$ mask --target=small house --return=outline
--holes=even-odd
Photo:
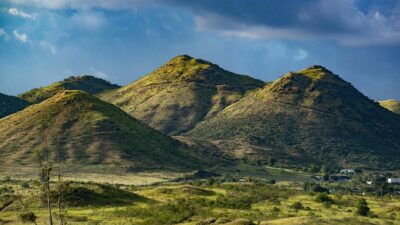
[[[344,169],[339,172],[342,174],[351,174],[349,173],[355,174],[356,173],[354,169]]]
[[[388,178],[387,181],[387,183],[394,184],[400,184],[400,178]]]

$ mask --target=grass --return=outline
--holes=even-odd
[[[114,89],[120,86],[111,83],[102,79],[98,78],[88,75],[83,75],[81,76],[72,76],[62,81],[56,82],[46,87],[36,88],[24,93],[18,95],[18,97],[27,101],[31,103],[38,103],[43,101],[55,95],[61,91],[68,90],[81,90],[91,94],[97,94],[104,91]]]
[[[256,161],[271,158],[277,159],[279,164],[296,165],[300,167],[315,165],[327,165],[332,166],[394,169],[400,166],[400,155],[396,146],[400,146],[400,124],[399,116],[384,109],[375,102],[363,95],[350,84],[331,72],[321,67],[315,66],[298,72],[286,74],[276,81],[250,93],[238,101],[228,106],[215,116],[199,124],[194,129],[182,135],[194,139],[211,141],[218,147],[238,158],[249,158]]]
[[[64,91],[38,104],[33,105],[13,115],[0,120],[0,156],[3,164],[26,165],[33,165],[43,158],[46,152],[44,144],[46,139],[50,158],[55,159],[57,143],[60,143],[61,161],[68,166],[73,163],[77,165],[100,165],[120,167],[127,171],[142,170],[150,167],[154,169],[183,170],[191,171],[216,160],[207,156],[207,151],[201,151],[193,149],[148,127],[116,107],[82,91]]]
[[[84,196],[80,198],[103,204],[84,204],[76,205],[66,204],[64,210],[68,224],[184,224],[188,225],[213,224],[208,221],[223,221],[227,224],[256,224],[385,224],[400,224],[398,219],[400,206],[399,198],[391,197],[383,198],[367,196],[347,195],[328,195],[333,201],[331,205],[316,201],[314,193],[304,191],[299,188],[300,184],[290,182],[279,186],[265,183],[241,182],[217,182],[211,185],[204,181],[185,183],[169,183],[147,186],[137,187],[121,185],[115,186],[92,183],[71,183],[71,185],[95,191],[96,195]],[[30,182],[29,188],[22,189],[19,185],[19,192],[31,211],[38,217],[38,224],[46,224],[47,216],[46,209],[38,200],[37,195],[40,191],[40,186]],[[1,221],[7,221],[7,224],[18,224],[21,207],[18,202],[15,202],[0,212]],[[359,216],[355,214],[357,200],[365,198],[374,216]],[[15,190],[21,182],[9,181],[0,182],[1,187],[10,186]],[[113,200],[123,199],[125,201],[111,201]],[[293,207],[298,204],[302,207]]]
[[[396,113],[400,114],[400,102],[396,100],[392,99],[388,99],[390,100],[385,100],[379,101],[379,104],[383,107],[395,113]]]
[[[193,128],[200,122],[214,116],[224,108],[240,99],[247,91],[263,86],[264,82],[250,77],[232,73],[223,69],[216,65],[206,61],[183,55],[174,58],[149,74],[134,82],[121,88],[99,94],[99,97],[103,100],[114,104],[136,118],[147,124],[151,127],[164,133],[171,135],[181,134]]]

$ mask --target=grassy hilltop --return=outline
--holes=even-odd
[[[99,95],[102,100],[112,103],[119,107],[131,115],[147,124],[153,128],[170,135],[180,134],[191,129],[199,122],[214,116],[220,111],[229,105],[239,100],[246,91],[263,86],[264,82],[247,76],[235,74],[231,72],[227,71],[212,63],[185,55],[181,55],[172,59],[151,73],[136,81],[124,87],[103,93]]]
[[[219,143],[232,152],[243,151],[242,157],[247,156],[257,159],[276,158],[284,163],[297,165],[312,164],[343,166],[359,166],[369,168],[398,168],[400,157],[400,117],[388,111],[356,90],[353,86],[328,70],[320,66],[313,66],[302,71],[289,73],[261,89],[254,91],[235,103],[227,107],[214,117],[199,124],[185,135],[197,139],[205,139]],[[247,148],[241,148],[247,144]]]
[[[0,160],[2,164],[26,164],[31,165],[37,162],[38,156],[43,157],[45,149],[50,149],[50,156],[55,159],[55,150],[59,144],[63,163],[86,166],[93,165],[111,165],[129,169],[138,169],[142,168],[182,170],[195,168],[214,161],[203,157],[202,152],[193,150],[187,146],[148,127],[111,104],[102,101],[82,91],[64,91],[38,104],[33,105],[21,111],[0,120]]]
[[[65,90],[81,90],[86,92],[90,94],[96,94],[108,90],[118,88],[119,86],[111,83],[102,79],[93,76],[87,75],[80,76],[72,76],[62,81],[56,82],[46,87],[36,88],[21,94],[17,96],[31,103],[38,103],[44,100],[53,96],[59,92]]]

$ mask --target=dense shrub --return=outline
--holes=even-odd
[[[20,213],[18,216],[21,222],[26,223],[31,223],[36,221],[37,217],[33,212],[23,212],[25,213]]]
[[[363,216],[367,216],[370,212],[370,208],[369,208],[367,203],[365,199],[363,198],[364,199],[360,199],[356,204],[356,214]]]
[[[201,202],[196,199],[178,199],[161,205],[157,204],[147,208],[137,207],[129,207],[125,209],[121,210],[117,210],[114,212],[114,216],[125,217],[134,217],[139,218],[144,220],[137,223],[140,224],[145,225],[162,224],[166,225],[171,224],[181,223],[188,220],[192,217],[196,215],[209,215],[210,213],[203,207]]]
[[[319,193],[315,196],[315,200],[316,202],[325,203],[333,203],[333,199],[330,197],[325,193]]]
[[[296,210],[300,210],[305,208],[304,207],[301,202],[297,202],[299,201],[295,202],[291,205],[291,209],[292,208]]]

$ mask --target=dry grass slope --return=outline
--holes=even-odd
[[[33,105],[13,115],[0,120],[0,147],[1,163],[5,164],[10,163],[31,165],[38,161],[38,157],[43,157],[46,140],[51,153],[51,157],[55,157],[55,149],[59,139],[63,163],[87,166],[92,165],[107,165],[121,167],[127,169],[166,169],[177,170],[194,169],[207,164],[208,159],[206,153],[192,149],[187,146],[148,127],[116,107],[100,100],[82,91],[64,91],[38,104]]]
[[[243,96],[245,92],[263,86],[263,82],[244,75],[238,75],[227,71],[212,63],[185,55],[181,55],[174,58],[153,72],[134,82],[119,89],[108,91],[99,95],[101,99],[116,105],[131,115],[147,124],[153,128],[170,135],[175,135],[183,133],[191,129],[199,122],[212,117],[226,107],[237,101]]]
[[[352,85],[331,72],[320,66],[313,66],[302,71],[288,74],[261,89],[257,90],[224,109],[214,117],[199,124],[186,135],[192,138],[203,139],[222,142],[233,141],[261,147],[248,150],[247,154],[255,158],[277,158],[281,162],[291,164],[323,164],[337,166],[357,166],[373,168],[398,168],[400,157],[400,116],[388,111],[356,90]],[[231,151],[236,153],[236,148],[241,145],[232,145]]]

